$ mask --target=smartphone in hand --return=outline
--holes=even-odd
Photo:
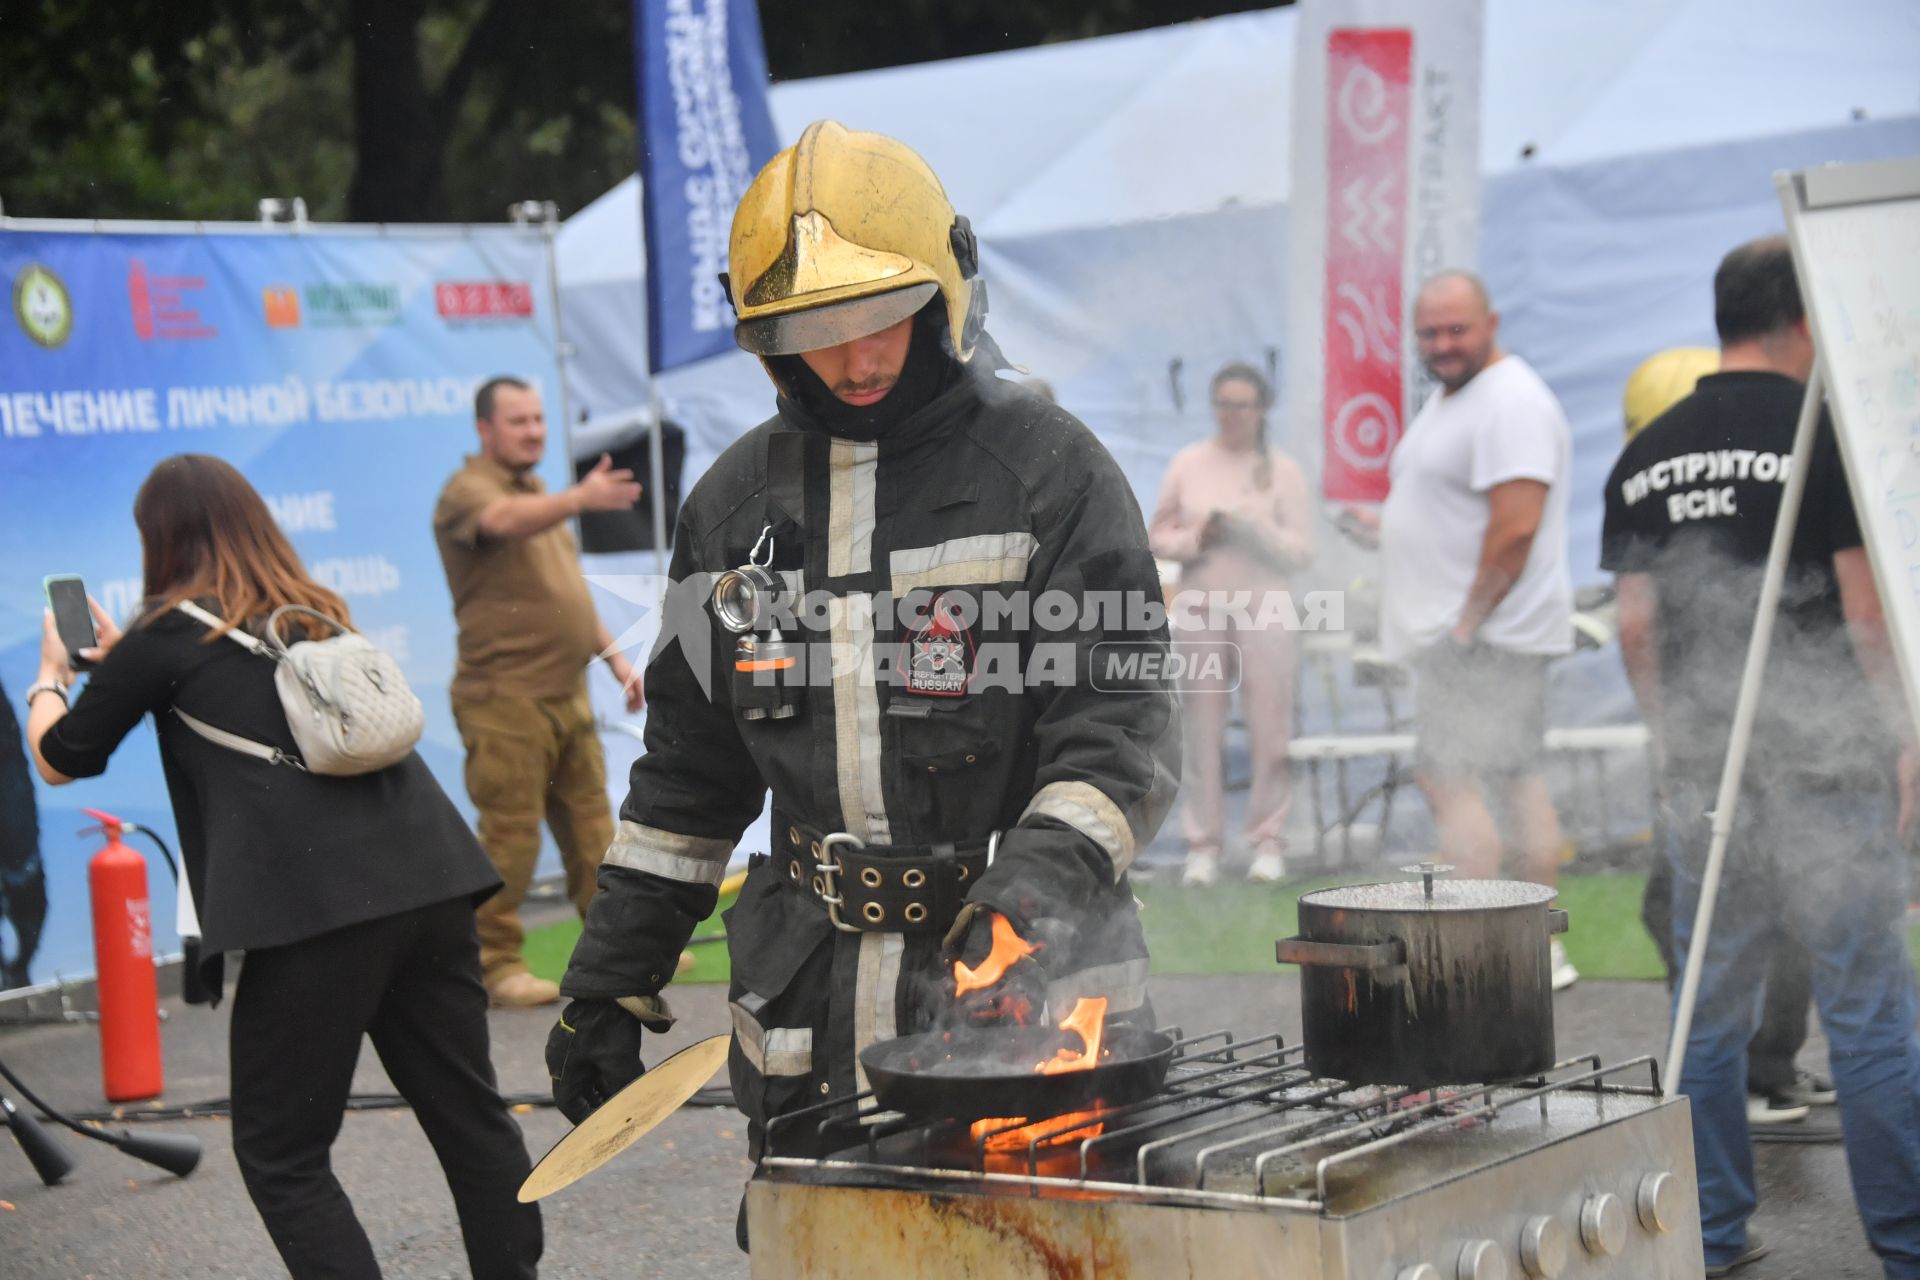
[[[96,647],[98,639],[82,578],[74,575],[57,575],[44,578],[43,583],[48,606],[53,612],[57,634],[67,650],[70,664],[76,670],[88,669],[93,664],[81,657],[79,650]]]

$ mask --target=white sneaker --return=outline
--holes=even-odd
[[[1750,1126],[1773,1126],[1803,1123],[1811,1114],[1811,1105],[1794,1103],[1787,1099],[1759,1094],[1748,1094],[1747,1113]]]
[[[1249,866],[1246,875],[1248,881],[1254,883],[1274,883],[1283,880],[1287,874],[1283,855],[1278,852],[1267,852],[1257,855]]]
[[[1555,992],[1563,991],[1573,985],[1579,980],[1580,974],[1570,962],[1561,943],[1557,938],[1550,941],[1550,980],[1551,990]]]
[[[1188,887],[1206,887],[1216,884],[1220,877],[1217,852],[1196,850],[1188,852],[1181,879],[1182,885]]]

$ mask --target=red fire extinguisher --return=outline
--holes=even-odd
[[[99,810],[83,810],[98,822],[107,843],[89,862],[104,1089],[109,1102],[150,1099],[163,1093],[163,1081],[156,973],[153,961],[151,914],[145,859],[121,841],[121,834],[130,825]]]

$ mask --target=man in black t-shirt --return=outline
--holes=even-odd
[[[1891,1278],[1920,1279],[1920,1008],[1901,924],[1907,889],[1900,834],[1910,822],[1909,787],[1894,788],[1897,743],[1880,710],[1901,705],[1879,601],[1830,425],[1820,424],[1789,558],[1680,1083],[1691,1103],[1708,1276],[1726,1275],[1765,1252],[1745,1223],[1757,1201],[1746,1108],[1746,1050],[1756,1024],[1768,957],[1785,929],[1814,956],[1814,992],[1828,1037],[1855,1192],[1869,1239]],[[1786,241],[1770,238],[1734,249],[1715,275],[1716,324],[1723,344],[1720,371],[1634,438],[1608,481],[1601,565],[1618,574],[1622,646],[1629,676],[1654,738],[1668,805],[1665,854],[1674,871],[1673,948],[1689,948],[1711,834],[1709,811],[1715,800],[1763,577],[1814,352]]]
[[[1815,1105],[1832,1105],[1837,1099],[1830,1081],[1798,1066],[1797,1057],[1806,1043],[1812,998],[1810,961],[1805,948],[1787,934],[1768,958],[1762,1021],[1748,1047],[1748,1115],[1757,1135],[1804,1123]],[[1627,440],[1691,394],[1701,378],[1720,369],[1719,349],[1673,348],[1644,361],[1630,377],[1622,395]],[[1670,992],[1677,985],[1684,960],[1673,951],[1671,923],[1673,876],[1664,854],[1664,780],[1657,769],[1651,774],[1655,802],[1652,862],[1642,896],[1641,919],[1660,950]]]
[[[1726,748],[1759,591],[1791,456],[1804,385],[1786,373],[1725,368],[1702,379],[1695,390],[1626,447],[1608,482],[1601,566],[1622,575],[1645,576],[1658,617],[1652,664],[1628,671],[1644,701],[1658,712],[1656,727],[1668,767],[1717,778]],[[1850,491],[1829,424],[1822,416],[1787,568],[1749,760],[1750,776],[1842,779],[1889,763],[1889,740],[1847,630],[1835,557],[1848,553],[1868,573]],[[1658,687],[1642,688],[1650,674]]]

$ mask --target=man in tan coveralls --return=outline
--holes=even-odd
[[[458,625],[458,659],[451,690],[454,715],[467,753],[465,785],[479,813],[478,837],[506,884],[476,912],[484,980],[493,1004],[518,1008],[556,1002],[558,985],[529,973],[522,953],[524,932],[518,915],[539,855],[543,814],[561,851],[569,896],[583,916],[595,890],[596,870],[614,834],[603,760],[586,686],[586,668],[603,656],[634,712],[643,706],[641,679],[595,614],[567,522],[581,512],[630,509],[642,493],[630,471],[614,469],[606,456],[578,484],[550,494],[534,471],[545,450],[546,427],[538,391],[516,378],[488,380],[475,395],[476,426],[482,448],[445,484],[432,521]]]

